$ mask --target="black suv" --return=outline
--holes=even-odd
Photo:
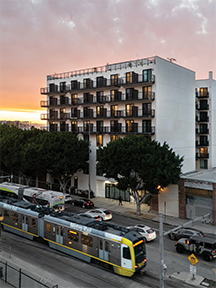
[[[183,251],[189,251],[193,253],[198,255],[202,255],[204,261],[210,261],[213,259],[211,258],[216,258],[216,239],[208,237],[193,236],[188,239],[187,238],[183,238],[179,239],[177,243],[175,244],[176,248],[176,251],[181,254],[185,252]]]
[[[173,240],[178,240],[182,238],[188,238],[193,236],[197,236],[204,237],[207,235],[205,234],[201,231],[197,229],[192,228],[188,228],[184,227],[186,228],[181,228],[172,232],[168,234],[169,238]]]

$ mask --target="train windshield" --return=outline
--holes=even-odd
[[[138,263],[142,261],[143,261],[146,256],[146,249],[144,240],[141,240],[133,244],[134,249],[135,253],[135,259],[136,263]]]

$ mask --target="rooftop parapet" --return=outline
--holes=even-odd
[[[108,63],[104,66],[99,66],[97,67],[84,69],[67,72],[60,73],[56,73],[49,75],[47,75],[47,81],[59,79],[64,79],[69,78],[86,75],[100,73],[105,72],[118,70],[136,67],[138,66],[142,66],[156,63],[156,57],[148,57],[150,58],[146,58],[129,61],[111,64],[108,64]]]

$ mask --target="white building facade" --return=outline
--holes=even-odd
[[[151,136],[151,140],[156,140],[162,144],[166,141],[176,154],[184,156],[183,173],[197,170],[201,163],[203,169],[212,168],[216,161],[215,140],[214,126],[209,124],[209,155],[207,168],[203,163],[198,156],[201,150],[196,141],[201,140],[196,132],[199,127],[195,117],[198,113],[196,108],[198,90],[194,88],[208,87],[209,94],[215,92],[215,81],[212,79],[195,81],[195,72],[157,56],[153,57],[113,64],[108,64],[104,66],[57,74],[47,76],[47,88],[41,88],[41,95],[47,95],[47,99],[41,102],[41,107],[47,107],[47,113],[41,115],[41,119],[47,121],[47,130],[60,132],[69,131],[76,134],[78,138],[89,140],[89,135],[91,144],[90,165],[90,178],[88,173],[78,172],[72,178],[71,185],[81,189],[88,189],[90,180],[90,186],[97,196],[118,199],[119,192],[115,187],[115,181],[111,179],[106,179],[96,173],[96,154],[99,146],[105,146],[109,142],[121,137],[132,134]],[[159,194],[158,200],[158,210],[166,213],[166,215],[179,216],[178,185],[172,185]],[[216,124],[215,99],[208,98],[213,113],[208,117]],[[130,201],[129,194],[125,194],[123,200]]]

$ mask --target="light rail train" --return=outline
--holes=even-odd
[[[65,202],[64,195],[63,193],[50,190],[47,190],[35,187],[30,187],[26,185],[17,184],[15,183],[4,182],[0,184],[0,194],[1,196],[5,196],[17,199],[24,199],[29,202],[38,204],[42,206],[46,206],[53,209],[54,210],[65,210]]]
[[[50,247],[57,250],[90,263],[91,262],[102,265],[104,267],[112,270],[119,275],[131,277],[137,271],[145,269],[147,263],[146,256],[146,249],[144,240],[140,234],[123,227],[101,221],[101,222],[67,212],[54,212],[47,208],[40,207],[23,201],[18,201],[12,199],[8,200],[4,197],[0,197],[0,211],[3,217],[2,225],[5,230],[14,233],[32,240],[36,237],[40,237],[47,241]]]

